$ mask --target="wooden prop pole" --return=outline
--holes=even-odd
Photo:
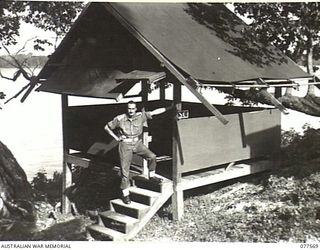
[[[173,166],[172,165],[173,177],[173,186],[174,192],[172,198],[172,212],[174,220],[180,220],[184,213],[184,208],[183,191],[181,188],[181,181],[182,175],[179,169],[178,157],[179,151],[179,147],[177,121],[177,112],[182,110],[181,95],[181,86],[179,82],[174,83],[174,97],[175,111],[173,119],[173,124],[172,129],[173,129],[172,152],[172,158],[173,158],[172,162]]]
[[[142,95],[142,99],[143,107],[146,108],[148,100],[148,81],[146,80],[142,80],[141,83]],[[144,145],[148,147],[149,145],[149,135],[147,125],[147,123],[146,123],[143,129],[142,140]],[[149,175],[148,162],[147,160],[143,159],[143,167],[142,174],[146,176],[148,176]]]
[[[63,165],[62,186],[62,213],[66,214],[71,212],[71,205],[70,201],[67,196],[66,193],[67,188],[71,186],[72,182],[72,175],[70,167],[70,165],[66,160],[68,153],[69,155],[69,150],[66,145],[66,131],[65,127],[66,119],[66,114],[68,107],[68,97],[67,95],[63,95],[61,96],[62,108],[62,120],[63,140]]]

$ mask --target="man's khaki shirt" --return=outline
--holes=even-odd
[[[131,138],[136,137],[141,135],[143,131],[143,126],[147,119],[152,119],[152,116],[150,112],[137,112],[134,116],[130,118],[127,114],[122,114],[115,117],[112,121],[108,122],[108,124],[109,128],[113,130],[119,127],[120,135],[127,137],[125,138]]]

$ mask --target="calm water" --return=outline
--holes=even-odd
[[[2,142],[6,144],[13,153],[18,161],[25,171],[29,179],[33,177],[36,172],[40,169],[44,169],[50,176],[55,170],[62,171],[62,140],[61,117],[60,96],[58,95],[40,92],[33,92],[24,103],[20,103],[20,99],[15,99],[5,105],[1,105],[3,109],[0,112],[0,138]],[[0,79],[0,91],[5,92],[9,98],[19,91],[26,82],[21,79],[16,83]],[[9,75],[13,73],[13,69],[0,70],[5,75]]]
[[[12,100],[9,104],[1,105],[4,110],[0,110],[0,140],[8,146],[16,158],[27,174],[29,181],[40,169],[44,169],[50,176],[55,170],[62,171],[62,140],[61,117],[60,95],[41,92],[33,92],[22,105],[19,99]],[[320,127],[319,118],[305,115],[297,112],[291,111],[289,115],[282,116],[282,128],[286,130],[291,127],[299,131],[304,123],[308,123],[315,127]],[[0,91],[3,91],[10,97],[19,91],[26,82],[22,79],[15,83],[0,79]],[[205,91],[203,94],[209,99],[217,103],[224,103],[224,100],[220,93],[218,96],[215,92]],[[2,69],[1,72],[8,76],[15,71],[12,69]],[[196,100],[185,91],[183,94],[183,99]],[[79,103],[80,100],[76,99],[69,103]],[[303,95],[306,90],[301,90],[298,95]]]

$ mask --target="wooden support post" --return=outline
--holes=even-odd
[[[280,98],[282,95],[282,88],[280,87],[275,87],[275,98]]]
[[[183,191],[181,188],[181,180],[182,176],[181,172],[179,168],[179,140],[177,122],[177,112],[182,110],[181,95],[181,86],[179,82],[175,82],[174,87],[174,96],[173,100],[175,105],[175,115],[173,118],[173,126],[172,155],[172,163],[173,185],[172,208],[173,220],[179,220],[182,218],[184,211],[184,206]]]
[[[71,212],[71,203],[69,199],[65,193],[68,187],[69,188],[72,184],[72,179],[71,164],[67,162],[64,159],[63,168],[63,178],[62,183],[63,181],[62,196],[62,212],[63,214],[67,214]]]
[[[72,182],[72,175],[69,163],[66,161],[66,157],[69,153],[69,150],[66,145],[66,137],[65,133],[66,133],[65,127],[66,119],[66,113],[68,106],[68,96],[63,94],[61,99],[62,103],[62,121],[63,141],[63,165],[62,186],[62,213],[66,214],[71,212],[71,204],[68,198],[65,193],[67,188],[71,186]]]
[[[148,107],[147,106],[148,100],[148,82],[147,80],[143,80],[142,82],[141,80],[142,103],[144,108]],[[142,141],[144,145],[148,147],[149,145],[149,139],[148,126],[147,121],[144,125],[142,137]],[[148,161],[144,159],[143,160],[143,167],[142,174],[145,176],[149,176]]]
[[[161,81],[160,84],[160,99],[161,101],[165,101],[165,81]]]
[[[273,148],[274,148],[273,152],[271,156],[272,163],[273,165],[273,169],[275,170],[279,169],[281,161],[281,125],[280,127],[281,121],[281,116],[279,116],[280,122],[279,120],[279,124],[277,127],[277,131],[273,138],[275,138]]]

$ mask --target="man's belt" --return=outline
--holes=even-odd
[[[134,143],[139,141],[139,137],[130,137],[128,138],[123,138],[122,141],[128,143]]]

